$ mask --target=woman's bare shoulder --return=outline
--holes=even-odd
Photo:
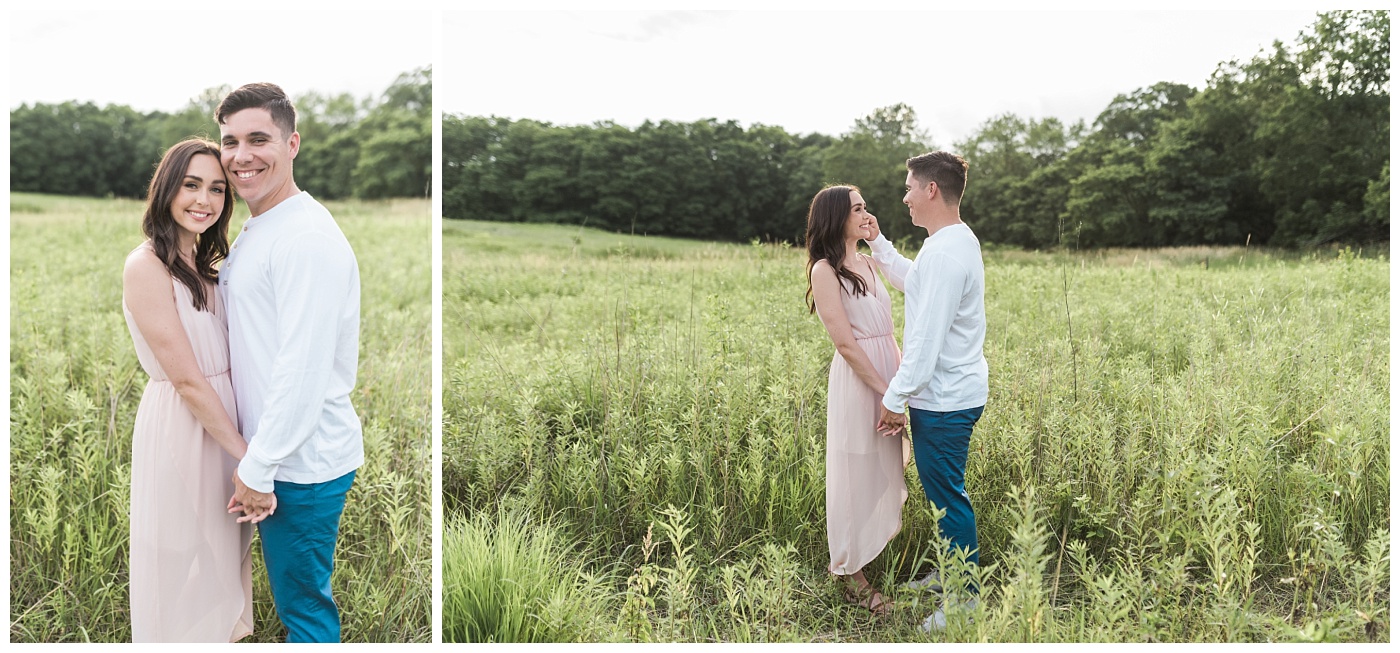
[[[126,279],[170,278],[169,271],[154,251],[149,240],[139,245],[128,254],[125,261],[123,274]]]

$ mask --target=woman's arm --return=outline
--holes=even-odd
[[[199,368],[191,345],[180,321],[172,290],[172,277],[152,250],[142,247],[128,256],[123,273],[123,296],[137,327],[173,386],[205,429],[223,449],[236,459],[241,459],[246,451],[246,444],[216,393]]]
[[[888,389],[888,380],[880,377],[866,353],[857,344],[847,316],[840,300],[841,289],[837,275],[826,260],[816,262],[812,269],[813,298],[819,315],[837,351],[864,383],[882,397]]]

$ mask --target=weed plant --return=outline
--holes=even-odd
[[[10,338],[10,640],[17,642],[129,641],[128,560],[131,430],[147,376],[141,371],[121,310],[121,271],[125,256],[141,242],[141,202],[14,194],[11,199]],[[333,591],[340,607],[345,641],[431,642],[431,554],[430,279],[431,223],[427,202],[415,201],[327,203],[356,251],[362,282],[360,367],[353,402],[364,426],[365,465],[360,469],[342,518]],[[286,634],[276,618],[255,538],[254,577],[255,632],[251,641],[280,641]],[[248,214],[240,204],[230,233],[235,233]]]
[[[510,523],[541,524],[577,565],[554,567],[559,587],[591,578],[610,590],[576,639],[647,641],[987,641],[1009,642],[1389,641],[1389,261],[1344,250],[1283,253],[1241,248],[1039,253],[987,248],[986,261],[990,399],[971,442],[966,483],[978,514],[982,567],[974,569],[945,551],[911,465],[903,528],[866,572],[898,608],[884,619],[842,601],[840,584],[827,574],[824,486],[826,376],[833,350],[819,321],[803,306],[805,251],[777,245],[734,246],[607,234],[577,227],[450,221],[444,223],[444,492],[455,521],[505,513]],[[934,567],[981,593],[971,619],[929,636],[916,629],[937,598],[897,587]],[[486,535],[464,544],[449,530],[446,547],[484,547]],[[896,330],[903,322],[903,295],[892,291]],[[549,610],[538,602],[517,608],[542,620]]]

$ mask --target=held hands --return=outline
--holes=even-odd
[[[275,513],[277,501],[274,493],[262,493],[245,486],[235,469],[232,479],[235,487],[235,492],[227,506],[229,514],[240,512],[244,514],[237,519],[237,523],[258,523]]]
[[[906,415],[902,413],[895,413],[890,411],[882,405],[881,408],[881,416],[876,430],[883,436],[902,435],[905,433],[908,423]]]

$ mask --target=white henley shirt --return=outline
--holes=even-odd
[[[363,462],[362,427],[349,398],[355,384],[358,357],[360,284],[356,259],[350,245],[326,208],[305,191],[246,221],[219,273],[228,320],[232,383],[236,398],[239,428],[249,447],[238,467],[239,478],[254,491],[272,492],[274,480],[306,484],[330,481],[358,468]]]
[[[891,284],[905,293],[905,321],[902,361],[882,400],[883,405],[892,412],[903,413],[906,405],[928,411],[947,412],[984,406],[988,396],[988,368],[983,353],[986,325],[984,306],[984,271],[979,242],[967,224],[958,223],[941,228],[927,238],[913,262],[902,256],[882,234],[869,243],[875,261]]]

